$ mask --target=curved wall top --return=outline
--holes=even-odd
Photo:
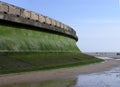
[[[55,20],[46,16],[44,16],[40,14],[24,9],[10,4],[3,2],[0,1],[0,21],[4,20],[7,21],[14,22],[27,25],[38,27],[41,29],[52,31],[58,33],[63,34],[72,38],[76,40],[77,42],[78,38],[76,35],[76,32],[70,27],[67,25],[65,25],[65,24]]]

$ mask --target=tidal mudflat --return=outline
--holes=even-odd
[[[113,68],[111,70],[99,72],[97,73],[85,74],[81,74],[75,77],[71,78],[67,78],[59,79],[51,80],[40,82],[23,83],[21,84],[15,84],[0,86],[1,87],[120,87],[120,65],[119,67]]]
[[[99,63],[83,66],[70,68],[66,68],[53,70],[48,71],[25,73],[21,74],[0,76],[0,87],[119,87],[120,85],[120,60],[109,59],[104,62],[100,63]]]

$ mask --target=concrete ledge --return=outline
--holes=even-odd
[[[44,23],[40,22],[30,19],[24,18],[20,16],[18,16],[11,14],[6,14],[2,12],[0,12],[0,21],[4,21],[3,20],[10,22],[13,22],[21,24],[25,24],[25,25],[37,27],[41,30],[41,29],[45,30],[52,31],[55,33],[59,33],[67,36],[76,40],[77,41],[78,41],[78,37],[74,34],[71,33],[73,32],[66,31],[66,30],[59,27],[54,26]]]

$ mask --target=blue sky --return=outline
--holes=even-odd
[[[119,0],[0,0],[2,1],[10,3],[27,9],[30,10],[37,12],[55,19],[60,21],[72,27],[76,30],[79,40],[77,43],[78,46],[82,52],[120,52],[120,11],[120,4]]]

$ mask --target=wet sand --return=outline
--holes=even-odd
[[[20,73],[12,74],[0,75],[0,85],[11,84],[21,83],[32,82],[39,82],[49,80],[55,79],[68,77],[80,75],[78,74],[86,74],[91,73],[100,72],[111,69],[112,68],[120,65],[120,60],[114,60],[110,59],[112,60],[107,60],[103,62],[99,63],[93,64],[82,66],[77,67],[65,68],[57,69],[53,70],[37,71],[30,72]]]

